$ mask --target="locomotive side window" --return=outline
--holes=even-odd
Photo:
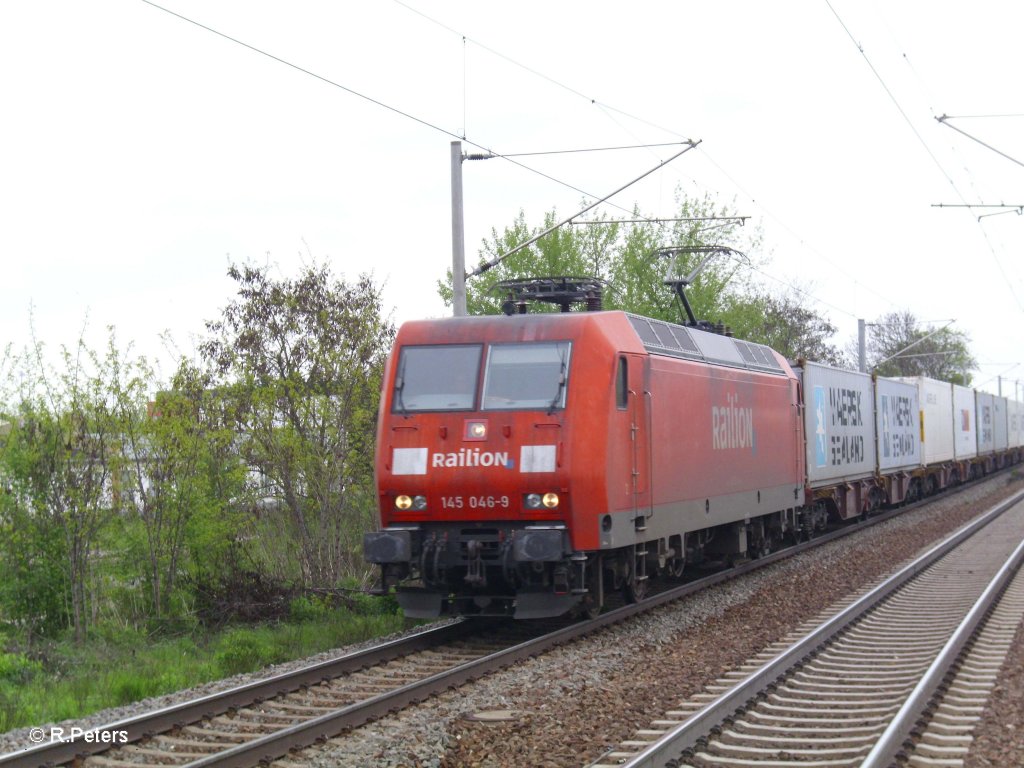
[[[628,405],[628,364],[625,357],[618,358],[618,367],[616,377],[616,404],[619,409],[625,409]]]
[[[443,411],[472,410],[475,404],[482,345],[434,345],[430,346],[407,346],[402,349],[392,397],[392,412],[397,413],[424,411]]]
[[[482,410],[529,409],[555,409],[565,407],[569,358],[572,345],[568,342],[533,342],[529,343],[494,345],[490,347],[485,371]]]

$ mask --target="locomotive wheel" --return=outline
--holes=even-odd
[[[632,574],[623,586],[622,591],[624,599],[629,603],[641,602],[646,596],[648,580],[645,578],[635,579]]]
[[[580,604],[579,613],[582,617],[591,620],[597,618],[603,609],[604,589],[604,573],[603,556],[597,554],[587,566],[587,573],[589,585],[589,589]]]
[[[640,568],[637,568],[637,563],[638,557],[643,557],[643,555],[630,554],[625,556],[625,563],[629,568],[628,573],[623,583],[622,592],[624,599],[629,603],[634,603],[643,600],[647,593],[648,579],[645,577],[646,573],[638,575]],[[641,561],[641,569],[643,564]]]
[[[750,553],[751,559],[759,559],[765,557],[773,552],[777,548],[780,538],[777,533],[771,531],[767,531],[764,537],[756,545]]]
[[[600,615],[602,610],[602,606],[598,604],[592,595],[588,594],[582,599],[578,612],[581,617],[588,620],[596,619]]]

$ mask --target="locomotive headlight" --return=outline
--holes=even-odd
[[[559,498],[557,494],[552,492],[542,494],[535,493],[527,494],[524,498],[524,504],[526,508],[535,510],[544,508],[551,509],[557,508],[559,504]]]
[[[395,497],[395,507],[399,510],[404,511],[408,510],[421,511],[426,509],[427,505],[427,501],[426,497],[421,495],[411,496],[403,494]]]
[[[467,420],[464,425],[464,439],[467,441],[482,441],[487,438],[488,428],[487,420]]]

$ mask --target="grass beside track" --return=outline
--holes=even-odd
[[[106,631],[78,647],[70,641],[56,641],[29,654],[0,651],[0,731],[82,717],[100,710],[187,688],[195,685],[400,631],[405,625],[400,614],[387,610],[353,611],[338,609],[279,623],[252,627],[232,627],[216,632],[153,639],[142,632],[130,630]]]

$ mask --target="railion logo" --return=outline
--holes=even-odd
[[[513,469],[515,465],[507,452],[485,451],[478,449],[469,449],[463,448],[458,451],[445,453],[433,453],[431,457],[431,467],[503,467],[507,469]]]
[[[713,450],[743,449],[756,450],[753,423],[753,411],[751,407],[740,405],[738,395],[728,394],[726,398],[727,405],[721,406],[715,406],[711,407],[712,446]]]

